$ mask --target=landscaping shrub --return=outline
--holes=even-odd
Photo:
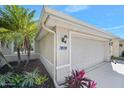
[[[117,57],[111,56],[111,60],[120,60],[124,61],[124,57]]]
[[[29,73],[30,72],[25,72],[24,76],[24,80],[22,84],[22,87],[33,87],[36,77],[37,79],[39,75],[37,70],[36,68],[33,72]]]
[[[37,76],[39,77],[35,78],[35,82],[33,82],[37,85],[40,85],[45,83],[48,79],[46,76]]]
[[[95,88],[96,86],[96,82],[91,80],[86,77],[85,76],[85,71],[83,70],[79,71],[75,70],[75,72],[73,69],[72,74],[72,75],[65,78],[65,83],[64,83],[67,88]]]
[[[0,87],[19,87],[17,88],[21,87],[19,88],[24,87],[36,87],[40,85],[43,86],[44,83],[48,80],[47,76],[43,76],[39,75],[38,70],[36,69],[32,72],[25,72],[22,74],[12,73],[8,72],[7,74],[0,74]]]
[[[23,75],[15,73],[11,76],[11,77],[10,81],[9,81],[12,86],[17,87],[22,87],[22,83],[24,79]]]
[[[12,74],[11,72],[7,72],[9,73],[2,75],[1,73],[0,76],[0,87],[4,87],[5,86],[9,83],[10,79],[10,78]]]

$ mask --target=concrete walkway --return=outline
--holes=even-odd
[[[97,83],[97,87],[102,88],[124,88],[124,63],[120,62],[115,64],[116,63],[112,63],[106,62],[103,64],[103,63],[94,69],[91,70],[87,72],[87,76],[93,80],[95,80]]]

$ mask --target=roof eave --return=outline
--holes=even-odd
[[[106,34],[114,38],[120,38],[116,36],[111,33],[106,31],[103,29],[98,28],[94,26],[90,25],[86,23],[76,19],[70,16],[59,11],[57,11],[46,7],[44,8],[46,13],[50,15],[52,15],[63,19],[66,20],[73,22],[76,24],[83,25],[81,26],[86,26],[90,28],[95,29],[98,31],[102,31],[101,32]]]

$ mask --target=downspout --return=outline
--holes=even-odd
[[[42,28],[47,31],[53,34],[54,36],[54,78],[53,76],[54,80],[53,79],[55,86],[56,87],[60,87],[57,83],[55,78],[56,74],[55,75],[56,69],[56,35],[55,31],[54,31],[50,29],[45,26],[44,21],[42,24]]]

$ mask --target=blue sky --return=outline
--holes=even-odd
[[[52,5],[54,6],[49,6],[49,7],[60,11],[70,15],[71,16],[87,23],[93,25],[97,27],[105,30],[114,34],[115,35],[120,36],[118,37],[124,38],[124,4],[123,6],[117,5],[95,5],[87,6],[89,5],[76,6],[62,5],[64,6],[58,5],[59,6],[55,5],[56,6]],[[36,13],[35,17],[37,20],[40,16],[42,7],[41,5],[30,5],[26,6],[26,4],[24,7],[36,10]]]
[[[93,25],[97,27],[105,30],[114,34],[115,35],[120,36],[118,37],[124,38],[124,6],[114,5],[112,6],[108,5],[110,6],[105,5],[101,6],[103,5],[98,5],[94,6],[96,5],[89,6],[85,5],[86,6],[52,6],[52,8],[59,10],[76,18],[89,24]]]

